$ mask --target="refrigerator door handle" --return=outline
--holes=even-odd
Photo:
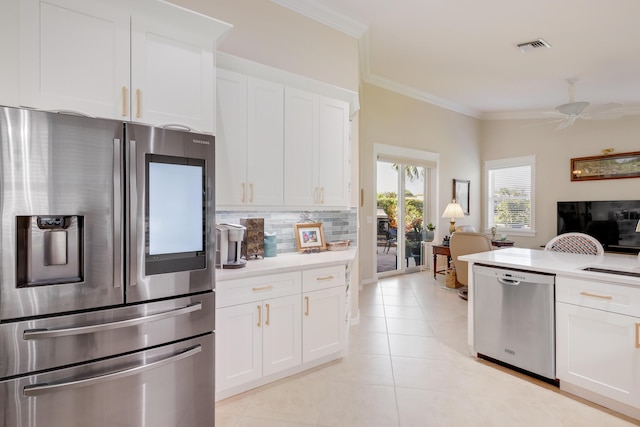
[[[128,178],[128,211],[126,215],[126,229],[127,239],[125,242],[125,253],[129,254],[129,262],[126,263],[125,279],[129,286],[137,286],[137,261],[134,248],[136,248],[138,235],[137,234],[137,222],[138,214],[137,205],[138,201],[137,184],[137,170],[136,141],[130,138],[129,143],[129,152],[128,167],[126,171]]]
[[[43,339],[86,334],[128,327],[156,321],[191,313],[202,309],[202,302],[196,302],[180,308],[141,317],[113,322],[70,328],[48,329],[41,329],[25,330],[23,333],[23,340]]]
[[[151,363],[139,365],[135,367],[113,372],[107,374],[96,376],[55,384],[37,384],[25,386],[22,394],[26,397],[32,397],[55,391],[59,391],[74,388],[95,385],[101,383],[139,374],[146,371],[164,366],[192,356],[202,351],[202,346],[199,344],[166,358]]]
[[[114,262],[114,287],[119,289],[122,285],[122,266],[123,256],[121,248],[121,242],[122,236],[121,232],[122,220],[122,204],[121,200],[122,194],[122,168],[121,140],[117,138],[114,139],[113,160],[113,167],[114,171],[113,178],[114,197],[113,204],[113,214],[114,222],[113,226],[114,246],[113,250]]]

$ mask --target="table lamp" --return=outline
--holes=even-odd
[[[455,218],[464,218],[464,213],[460,205],[456,203],[454,198],[453,202],[448,204],[441,218],[450,218],[450,226],[449,231],[451,235],[455,230]]]

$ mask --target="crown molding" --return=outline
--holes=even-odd
[[[546,110],[548,111],[541,111],[522,111],[506,112],[482,113],[479,118],[483,120],[518,120],[541,119],[553,120],[554,119],[559,119],[563,117],[562,115],[554,111]],[[601,119],[588,119],[591,120],[603,120],[619,118],[623,116],[631,116],[640,115],[640,106],[632,105],[616,109],[616,114],[612,117],[607,117],[605,113]]]
[[[355,38],[359,39],[367,29],[367,25],[361,23],[355,20],[334,11],[321,4],[315,0],[271,0],[272,2],[289,9],[328,26],[345,33]]]
[[[451,102],[447,100],[437,97],[431,94],[386,78],[372,73],[370,73],[363,78],[366,83],[380,87],[421,101],[470,117],[480,119],[481,117],[481,112],[471,108]]]

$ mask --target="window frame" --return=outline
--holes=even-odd
[[[497,170],[502,169],[525,166],[530,166],[530,190],[531,222],[530,229],[508,228],[497,228],[496,232],[500,234],[506,234],[518,236],[535,236],[536,232],[535,219],[535,193],[535,171],[536,159],[534,155],[529,156],[517,157],[495,160],[488,160],[484,162],[484,178],[485,204],[484,213],[485,211],[485,228],[489,233],[493,226],[492,197],[490,173]]]

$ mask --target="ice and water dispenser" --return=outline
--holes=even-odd
[[[16,229],[17,237],[17,287],[37,286],[79,282],[83,281],[83,216],[55,215],[47,215],[45,216],[18,216]]]

